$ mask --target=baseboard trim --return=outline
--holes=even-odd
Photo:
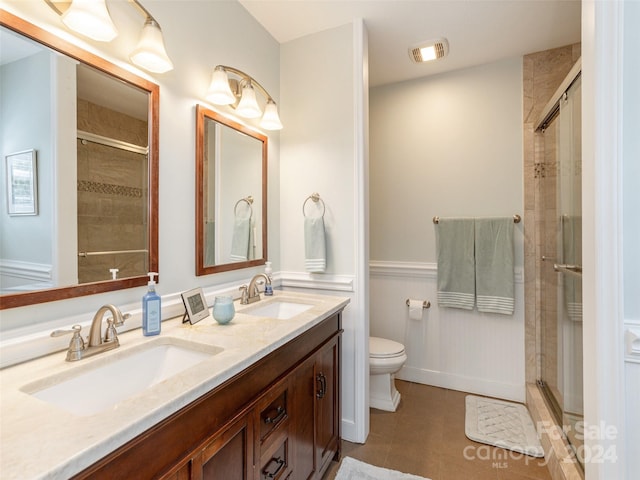
[[[495,382],[431,370],[422,369],[414,367],[405,366],[396,375],[397,379],[413,382],[481,395],[488,396],[521,403],[525,403],[525,385]]]

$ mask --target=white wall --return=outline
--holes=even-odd
[[[524,356],[523,259],[522,222],[515,227],[515,250],[516,308],[513,316],[493,315],[437,307],[435,232],[432,216],[510,216],[523,213],[522,130],[522,59],[515,58],[417,80],[374,88],[371,92],[371,182],[371,334],[393,339],[406,345],[408,360],[398,378],[521,401],[525,394]],[[431,300],[431,308],[425,311],[421,322],[409,321],[406,298]]]
[[[280,247],[283,285],[290,288],[298,287],[319,289],[331,294],[349,296],[351,300],[343,315],[342,358],[342,431],[344,439],[363,442],[368,432],[368,416],[366,346],[368,318],[366,302],[367,295],[366,262],[365,222],[366,174],[364,141],[366,97],[363,69],[365,65],[366,34],[361,20],[350,24],[287,42],[281,47],[281,89],[284,93],[281,104],[281,117],[285,127],[281,135],[281,183],[280,187],[281,215]],[[327,209],[324,216],[327,244],[327,266],[325,274],[310,274],[305,272],[304,264],[303,203],[314,192],[318,192]],[[310,200],[307,205],[308,214],[318,214]]]

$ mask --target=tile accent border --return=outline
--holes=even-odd
[[[127,197],[142,198],[143,192],[141,188],[124,186],[120,185],[97,182],[90,181],[78,180],[77,185],[77,190],[80,192],[84,192],[108,194]]]

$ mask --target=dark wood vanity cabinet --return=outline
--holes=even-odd
[[[336,313],[297,337],[226,382],[142,434],[79,474],[74,478],[123,478],[181,480],[320,480],[332,460],[340,456],[340,351],[341,313]]]

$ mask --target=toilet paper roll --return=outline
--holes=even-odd
[[[423,301],[419,300],[409,299],[409,318],[412,320],[422,320],[423,308]]]

